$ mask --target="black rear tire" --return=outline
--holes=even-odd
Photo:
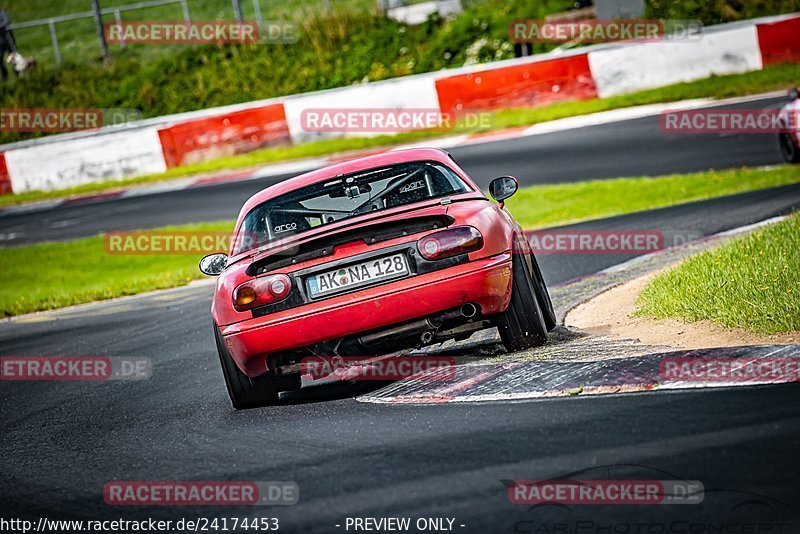
[[[498,315],[497,326],[502,342],[509,353],[543,345],[547,342],[547,329],[542,311],[538,302],[533,277],[525,254],[515,254],[512,263],[512,288],[511,301],[506,311]],[[515,242],[515,251],[520,250]]]
[[[794,141],[789,133],[784,132],[779,134],[779,142],[781,150],[781,153],[785,161],[792,163],[800,163],[800,148],[795,145]]]
[[[278,401],[278,391],[273,382],[272,377],[265,375],[253,378],[249,377],[240,371],[227,348],[217,325],[214,325],[214,333],[220,361],[227,389],[233,408],[239,410],[266,406],[274,404]]]
[[[534,287],[536,295],[540,308],[543,313],[543,318],[547,331],[551,331],[555,328],[557,321],[553,305],[542,274],[534,253],[529,253],[531,271],[533,278]]]

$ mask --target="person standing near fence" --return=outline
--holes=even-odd
[[[8,71],[6,67],[6,55],[16,51],[16,45],[13,32],[10,28],[10,19],[4,8],[0,8],[0,72],[4,81],[8,79]]]

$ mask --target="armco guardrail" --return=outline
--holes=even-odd
[[[306,142],[326,137],[358,134],[307,132],[301,126],[302,111],[313,108],[436,109],[445,112],[541,105],[553,102],[611,96],[710,76],[759,70],[766,65],[800,61],[800,13],[705,28],[700,37],[682,42],[620,43],[600,45],[371,83],[156,118],[94,131],[65,134],[0,147],[0,192],[59,189],[86,183],[160,172],[180,165],[272,145]]]

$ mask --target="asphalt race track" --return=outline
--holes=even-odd
[[[774,135],[669,135],[660,130],[658,116],[619,122],[521,138],[454,148],[450,152],[480,186],[485,188],[494,177],[510,174],[517,177],[523,185],[579,181],[588,179],[646,175],[650,176],[745,166],[756,166],[783,163]],[[93,235],[105,231],[123,231],[194,222],[234,219],[245,200],[260,189],[290,176],[285,175],[96,203],[64,206],[49,211],[0,216],[0,244],[6,246],[26,244],[43,240],[64,240]],[[784,101],[781,97],[723,107],[748,108],[774,108]]]
[[[285,396],[280,406],[235,413],[229,405],[213,342],[209,313],[212,285],[199,285],[20,318],[0,323],[0,356],[91,355],[150,358],[154,365],[151,379],[126,382],[0,382],[1,443],[0,494],[4,516],[95,519],[118,518],[279,517],[284,532],[345,532],[346,517],[454,517],[453,531],[468,533],[799,532],[787,522],[800,517],[796,451],[800,445],[800,398],[794,385],[730,388],[458,405],[385,405],[360,403],[353,398],[381,384],[337,385],[308,389]],[[710,139],[700,150],[695,142],[661,139],[657,128],[642,119],[571,132],[557,144],[558,134],[470,147],[455,155],[484,186],[490,176],[514,172],[527,183],[698,170],[703,168],[778,163],[774,140],[740,135]],[[25,239],[66,238],[107,230],[201,220],[231,218],[245,196],[265,184],[250,182],[0,219],[3,233],[12,224],[32,231]],[[510,504],[504,481],[562,478],[584,470],[603,470],[612,478],[699,480],[706,489],[702,505],[536,507]],[[111,480],[293,480],[300,486],[300,503],[294,506],[234,508],[112,507],[103,502],[102,485]],[[693,239],[791,212],[800,207],[800,184],[574,225],[584,229],[656,229],[676,239]],[[552,285],[599,271],[630,256],[553,256],[540,259],[546,280]],[[601,153],[608,155],[597,171],[587,164]],[[75,222],[55,229],[47,226],[60,218]]]

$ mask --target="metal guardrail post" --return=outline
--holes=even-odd
[[[241,5],[241,0],[231,0],[233,6],[234,16],[237,22],[243,22],[243,17]]]
[[[99,3],[99,0],[92,0],[94,13],[94,17],[99,41],[100,41],[101,48],[104,59],[107,59],[109,55],[108,46],[105,37],[103,26],[101,10]]]
[[[115,9],[114,12],[115,20],[117,24],[121,29],[122,26],[122,21],[121,14],[119,9]],[[120,38],[120,43],[121,47],[126,45],[124,38]]]
[[[263,16],[261,11],[260,4],[259,0],[252,0],[253,5],[255,13],[256,22],[259,30],[259,34],[262,35],[264,30],[263,25],[264,25],[263,20]]]
[[[60,67],[62,64],[62,59],[59,47],[59,43],[55,26],[55,22],[51,19],[48,23],[48,25],[52,42],[55,56],[57,63]]]
[[[181,3],[182,10],[184,21],[187,23],[191,22],[190,15],[188,7],[188,4],[186,0],[182,0]]]

